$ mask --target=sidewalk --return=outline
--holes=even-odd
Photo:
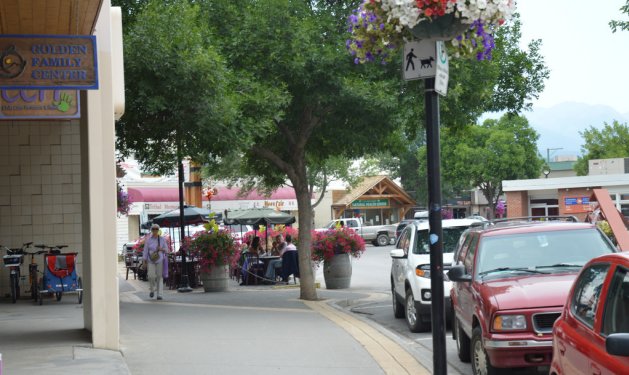
[[[148,283],[137,280],[125,280],[121,270],[120,284],[121,336],[121,352],[90,349],[88,334],[81,329],[82,309],[70,295],[59,303],[47,300],[44,306],[36,306],[25,300],[16,304],[0,303],[0,349],[4,363],[4,375],[29,374],[36,370],[43,370],[48,374],[173,374],[179,372],[189,374],[248,374],[254,372],[280,374],[411,374],[429,374],[426,369],[396,342],[368,324],[334,307],[333,301],[362,299],[370,296],[354,292],[318,290],[319,297],[326,301],[306,302],[299,300],[299,287],[241,286],[231,280],[229,293],[203,293],[200,289],[187,294],[165,290],[163,302],[148,298]]]

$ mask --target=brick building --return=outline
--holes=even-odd
[[[507,210],[507,217],[561,215],[574,215],[581,220],[585,219],[590,207],[589,200],[593,188],[604,188],[609,192],[612,200],[625,216],[629,216],[629,174],[611,174],[609,175],[599,175],[568,177],[503,181],[503,190],[506,196]]]

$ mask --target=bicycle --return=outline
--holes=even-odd
[[[15,303],[20,297],[20,288],[19,284],[20,276],[20,266],[22,265],[24,256],[25,249],[28,249],[32,245],[32,242],[24,243],[21,248],[10,248],[0,245],[0,247],[4,248],[8,255],[3,256],[3,265],[10,270],[10,288],[12,303]]]
[[[38,269],[38,265],[35,259],[35,255],[40,255],[47,252],[43,249],[47,247],[44,245],[33,245],[41,250],[33,252],[29,252],[25,251],[24,254],[26,255],[30,255],[31,257],[29,265],[29,281],[30,285],[31,296],[33,300],[37,301],[38,296],[39,292],[38,275],[39,270]]]

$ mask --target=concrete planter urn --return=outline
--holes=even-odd
[[[205,292],[222,292],[228,290],[229,270],[229,266],[225,265],[220,266],[214,266],[209,269],[209,272],[202,272],[199,274]]]

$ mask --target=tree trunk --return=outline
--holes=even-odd
[[[297,200],[298,208],[299,238],[299,246],[298,250],[300,278],[300,299],[307,300],[317,300],[318,298],[315,286],[315,276],[313,273],[311,257],[311,247],[312,241],[311,234],[313,217],[311,199],[305,166],[302,164],[295,167],[296,176],[291,181],[295,190]]]

